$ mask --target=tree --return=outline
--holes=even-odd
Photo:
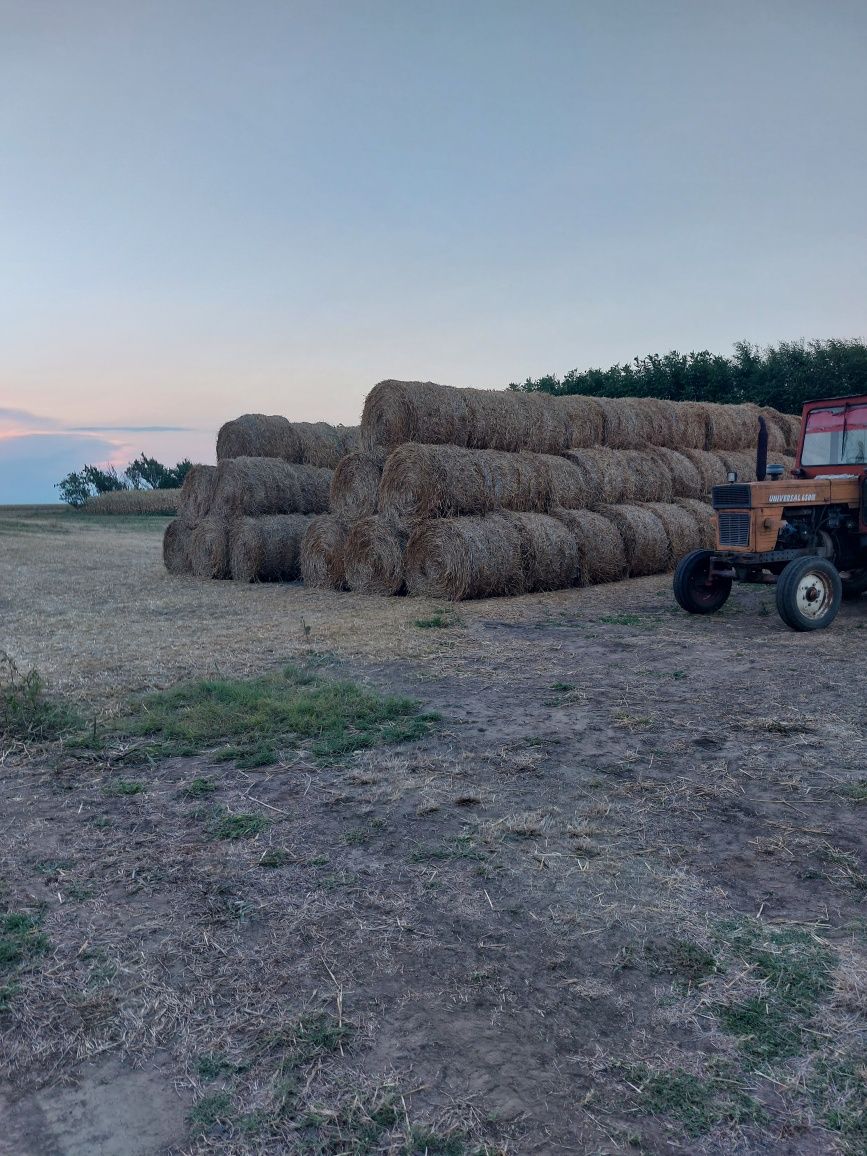
[[[129,464],[121,476],[113,465],[106,469],[86,464],[80,472],[71,472],[56,485],[61,500],[76,508],[83,506],[89,497],[99,494],[121,490],[136,489],[172,489],[179,488],[192,465],[189,459],[180,460],[175,467],[166,467],[157,460],[142,453],[139,457]]]

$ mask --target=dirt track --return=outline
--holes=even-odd
[[[1,767],[4,891],[20,906],[44,903],[51,956],[28,976],[5,1018],[1,1062],[14,1153],[301,1152],[513,1152],[863,1152],[867,1014],[867,860],[865,856],[864,635],[867,601],[845,607],[833,630],[809,638],[786,632],[772,611],[772,591],[744,587],[718,618],[690,619],[673,608],[666,578],[459,607],[454,626],[422,631],[414,622],[437,609],[426,603],[171,581],[160,571],[156,534],[132,527],[15,531],[3,534],[4,645],[22,666],[38,665],[63,692],[89,705],[213,670],[245,676],[299,658],[327,674],[414,696],[443,718],[425,742],[364,753],[324,769],[302,753],[282,766],[243,772],[199,758],[171,760],[135,773],[147,789],[130,797],[110,793],[117,767],[50,763],[13,749]],[[209,836],[202,803],[182,792],[198,776],[218,782],[211,803],[264,816],[268,826],[256,838],[227,844]],[[794,1044],[761,1056],[728,1014],[755,999]],[[816,996],[807,1010],[769,983],[768,957],[788,959],[790,937]],[[293,1091],[285,1111],[274,1113],[275,1082],[285,1073],[288,1037]],[[297,1042],[311,1016],[331,1027],[313,1051]],[[223,1095],[217,1118],[198,1127],[195,1104]],[[284,852],[280,867],[260,866],[268,848]]]

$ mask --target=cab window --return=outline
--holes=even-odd
[[[867,404],[860,404],[847,407],[842,452],[842,461],[846,464],[864,464],[867,460]]]
[[[845,407],[840,406],[812,410],[807,414],[801,460],[801,465],[805,466],[842,465],[842,457],[845,427]]]

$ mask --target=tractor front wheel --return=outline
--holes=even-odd
[[[831,625],[839,610],[842,598],[842,582],[836,567],[826,559],[817,557],[805,557],[796,559],[788,564],[778,579],[776,590],[776,603],[780,618],[792,629],[798,631],[809,631],[823,629]]]
[[[710,614],[719,610],[727,600],[731,592],[732,582],[731,578],[724,578],[710,574],[710,562],[714,555],[710,550],[695,550],[683,557],[676,568],[673,581],[673,590],[676,601],[685,611],[695,614]]]

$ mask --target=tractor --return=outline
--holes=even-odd
[[[776,582],[776,607],[784,623],[797,632],[827,628],[836,618],[842,599],[857,598],[867,590],[867,395],[809,401],[804,405],[796,463],[789,477],[784,478],[782,466],[767,465],[767,428],[760,417],[755,482],[740,482],[736,474],[729,474],[728,483],[712,488],[717,548],[693,551],[681,559],[674,574],[673,589],[678,605],[692,614],[709,614],[718,611],[729,598],[733,582]]]

